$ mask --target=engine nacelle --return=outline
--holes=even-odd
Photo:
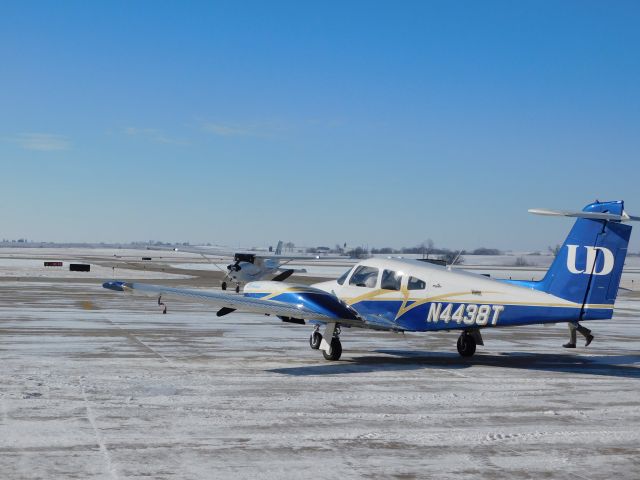
[[[334,295],[328,292],[312,287],[304,285],[289,284],[281,282],[267,281],[258,281],[248,283],[244,289],[244,295],[250,297],[267,299],[304,307],[309,310],[338,319],[349,319],[354,320],[358,318],[356,312],[341,301]]]

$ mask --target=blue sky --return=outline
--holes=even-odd
[[[530,216],[525,210],[532,207],[576,209],[593,200],[625,199],[629,213],[640,213],[640,2],[625,2],[331,1],[315,2],[14,2],[0,5],[0,207],[1,237],[61,241],[122,241],[151,239],[250,245],[270,244],[281,238],[302,245],[415,245],[428,238],[451,248],[544,249],[563,240],[571,221]],[[631,250],[640,251],[639,232],[633,236]]]

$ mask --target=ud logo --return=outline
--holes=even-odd
[[[614,264],[614,257],[612,251],[603,247],[587,246],[583,247],[587,250],[585,265],[584,269],[579,270],[576,265],[576,258],[578,245],[567,245],[568,250],[567,259],[567,267],[570,273],[575,274],[579,274],[608,275],[613,270]],[[599,271],[595,267],[596,260],[598,251],[602,252],[603,258],[604,260]]]

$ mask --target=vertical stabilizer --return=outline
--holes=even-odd
[[[616,298],[627,251],[631,231],[631,227],[622,223],[619,219],[625,218],[623,201],[597,202],[586,206],[581,213],[566,214],[578,218],[543,280],[537,283],[536,288],[557,296],[583,305],[583,312],[580,318],[587,317],[589,308],[602,308],[606,305],[612,306]]]

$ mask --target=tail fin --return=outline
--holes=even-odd
[[[275,251],[275,255],[281,255],[282,253],[283,240],[279,240]]]
[[[563,212],[533,211],[537,213],[578,217],[574,225],[543,280],[537,283],[536,288],[554,295],[583,305],[581,318],[594,318],[588,313],[589,309],[605,308],[604,305],[612,306],[616,298],[627,251],[631,230],[631,226],[620,223],[637,217],[629,217],[624,211],[624,204],[621,200],[611,202],[598,202],[587,205],[582,212]],[[612,315],[610,309],[607,319]]]

